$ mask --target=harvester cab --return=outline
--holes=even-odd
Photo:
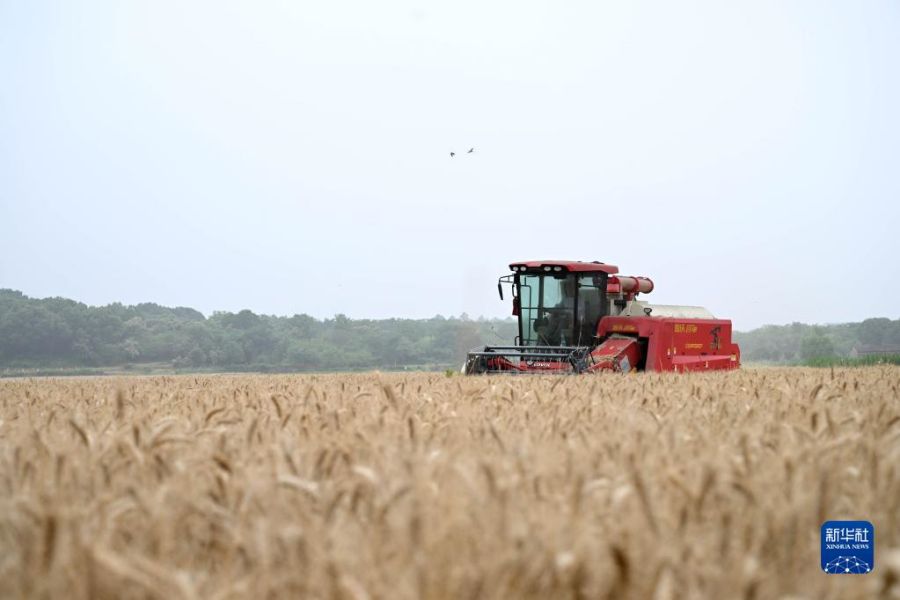
[[[717,319],[702,307],[651,305],[638,299],[638,295],[653,291],[653,283],[649,278],[619,276],[617,267],[598,262],[566,261],[530,261],[510,264],[511,274],[503,276],[498,281],[499,296],[504,299],[504,286],[511,289],[513,315],[518,316],[518,335],[511,346],[490,346],[468,354],[464,370],[467,374],[493,373],[576,373],[606,370],[627,372],[632,369],[666,371],[727,369],[739,367],[739,349],[731,340],[731,321]]]

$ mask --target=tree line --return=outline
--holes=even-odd
[[[168,308],[150,302],[127,307],[118,303],[97,307],[62,298],[34,299],[14,290],[0,289],[0,369],[50,367],[91,367],[164,362],[175,368],[273,367],[294,370],[394,369],[407,367],[442,368],[461,365],[467,350],[486,343],[511,342],[517,331],[514,319],[492,320],[435,316],[430,319],[351,319],[341,314],[321,321],[303,313],[291,317],[259,315],[245,309],[237,313],[217,312],[208,317],[189,307]]]
[[[344,370],[459,367],[467,351],[486,344],[510,344],[518,331],[515,319],[471,319],[466,316],[423,319],[352,319],[340,314],[322,321],[305,314],[282,316],[258,315],[246,309],[237,313],[217,312],[208,317],[196,310],[183,307],[171,308],[149,303],[127,306],[118,303],[97,307],[62,298],[33,299],[20,292],[3,288],[0,292],[0,369],[91,367],[163,363],[175,368],[242,369],[267,368],[290,370]],[[854,347],[900,347],[900,321],[881,318],[850,324],[815,326],[796,323],[784,326],[768,326],[734,336],[741,345],[743,360],[788,363],[823,357],[848,356]]]
[[[826,325],[809,325],[796,322],[784,326],[768,325],[749,332],[736,333],[734,337],[740,345],[743,360],[776,363],[794,363],[799,362],[814,363],[819,359],[851,357],[854,349],[861,355],[869,350],[894,354],[889,359],[893,362],[900,353],[900,319],[870,318],[861,322]]]

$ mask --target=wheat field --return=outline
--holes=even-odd
[[[574,377],[448,377],[440,373],[280,376],[202,376],[0,380],[0,598],[473,598],[900,598],[900,369],[894,366],[851,369],[746,369],[732,373],[605,375]],[[876,527],[875,571],[861,576],[828,576],[819,569],[819,527],[828,519],[866,519]]]

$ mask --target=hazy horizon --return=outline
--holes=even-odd
[[[657,284],[650,303],[702,305],[743,332],[765,324],[857,322],[869,317],[900,318],[900,242],[895,228],[900,221],[900,77],[900,5],[886,1],[848,4],[803,2],[677,3],[409,2],[367,3],[347,0],[320,5],[286,2],[4,3],[0,10],[0,285],[36,297],[62,296],[92,305],[149,303],[196,308],[207,316],[215,310],[360,318],[428,318],[436,314],[507,317],[511,306],[497,298],[496,280],[512,261],[548,258],[597,260],[618,265],[622,274],[647,275]]]
[[[384,320],[397,319],[428,320],[436,318],[453,319],[467,319],[475,321],[497,319],[516,319],[511,314],[494,316],[480,315],[472,315],[464,312],[457,314],[443,314],[437,313],[433,315],[421,317],[409,317],[400,315],[392,317],[379,318],[344,316],[354,320]],[[237,313],[243,310],[249,310],[258,315],[272,317],[290,317],[298,315],[304,315],[311,316],[320,321],[332,319],[341,313],[324,317],[316,317],[307,313],[301,312],[286,314],[268,313],[257,311],[250,306],[228,311],[215,309],[209,312],[203,311],[191,306],[175,306],[159,305],[165,308],[179,309],[184,308],[196,310],[208,319],[216,313],[225,312]],[[890,318],[883,315],[872,315],[859,321],[845,322],[821,322],[817,323],[805,322],[800,322],[801,324],[815,326],[827,326],[861,322],[867,319],[880,318]],[[94,308],[100,308],[115,304],[121,304],[125,306],[133,306],[144,303],[129,304],[118,302],[106,304],[89,304],[81,301],[76,298],[64,298],[78,302]],[[747,332],[761,327],[789,325],[793,323],[766,323],[756,327],[745,329],[734,328],[735,331]],[[59,296],[51,296],[40,298],[24,294],[30,298],[40,300],[56,298]],[[640,296],[644,300],[648,300],[644,296]],[[12,290],[18,292],[22,290]]]

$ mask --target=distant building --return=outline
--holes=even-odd
[[[869,356],[900,355],[900,346],[885,346],[859,345],[853,347],[849,353],[849,357],[854,358]]]

